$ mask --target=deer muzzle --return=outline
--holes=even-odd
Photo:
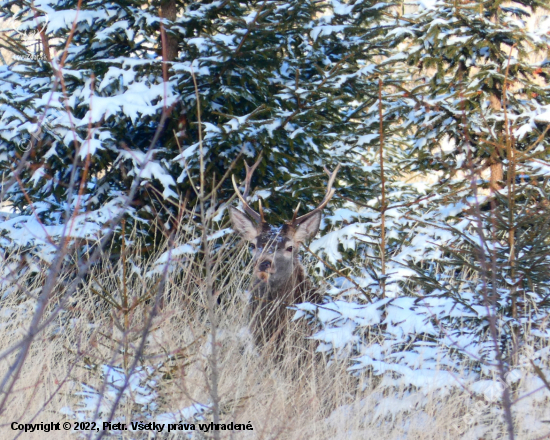
[[[262,260],[258,266],[258,270],[261,272],[267,272],[269,268],[270,269],[272,264],[271,261],[265,260],[263,262]]]
[[[264,259],[266,260],[262,260],[257,264],[256,269],[256,275],[261,281],[266,282],[268,281],[271,274],[276,273],[273,269],[273,262],[270,260]]]

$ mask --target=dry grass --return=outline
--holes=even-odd
[[[305,362],[294,355],[285,357],[280,363],[270,355],[269,347],[261,350],[253,347],[246,325],[246,300],[243,292],[248,278],[241,264],[242,254],[230,256],[219,254],[230,259],[217,266],[217,280],[220,358],[218,363],[221,422],[252,423],[254,430],[220,436],[265,439],[430,439],[481,438],[473,434],[481,422],[492,427],[492,434],[483,438],[501,438],[504,433],[498,407],[472,399],[465,391],[446,396],[423,396],[402,390],[391,400],[387,392],[377,388],[377,379],[369,376],[354,377],[347,372],[345,362],[330,362],[319,356]],[[153,266],[149,263],[136,264],[137,258],[126,257],[126,272],[119,261],[113,264],[106,262],[96,268],[58,317],[36,338],[1,419],[0,439],[16,438],[17,432],[10,429],[10,422],[29,423],[74,421],[60,411],[64,406],[77,411],[82,403],[82,382],[101,391],[103,384],[99,367],[106,364],[128,369],[135,356],[154,301],[138,301],[155,296],[160,276],[149,278],[144,276]],[[209,330],[200,264],[189,260],[180,262],[168,276],[162,306],[154,320],[138,365],[150,366],[158,375],[155,415],[188,407],[195,403],[210,404]],[[28,273],[15,279],[20,286],[30,286],[26,294],[21,288],[6,295],[1,304],[0,345],[6,349],[18,341],[32,318],[36,300],[32,296],[44,281],[44,274]],[[143,421],[141,405],[130,405],[131,398],[121,404],[115,414]],[[54,434],[41,432],[21,434],[22,439],[75,438],[75,433],[61,431]],[[124,298],[127,291],[127,310],[108,305],[106,298],[121,302]],[[0,361],[2,377],[10,366],[13,356]],[[120,438],[152,438],[128,430]],[[56,291],[60,298],[65,284],[60,280]],[[227,264],[233,265],[228,277],[223,278]],[[547,409],[541,407],[541,415],[530,415],[542,420]],[[208,438],[196,430],[194,438]],[[54,310],[57,300],[53,298],[49,310]],[[387,407],[378,405],[383,398]]]

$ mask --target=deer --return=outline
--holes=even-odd
[[[241,193],[233,175],[232,180],[236,195],[241,202],[244,212],[232,207],[228,208],[233,231],[249,243],[252,249],[253,275],[249,291],[250,297],[248,304],[249,326],[256,345],[260,347],[271,344],[278,349],[286,338],[285,331],[291,322],[293,311],[288,307],[305,302],[320,304],[323,297],[318,288],[312,285],[299,258],[299,246],[315,236],[319,229],[322,217],[322,212],[332,198],[335,192],[333,186],[340,164],[331,174],[325,167],[325,171],[328,175],[328,182],[324,198],[318,206],[306,214],[299,216],[300,202],[293,213],[292,219],[277,227],[269,224],[265,219],[260,198],[258,213],[247,202],[252,176],[260,162],[261,156],[251,168],[245,161],[246,172],[244,193]]]

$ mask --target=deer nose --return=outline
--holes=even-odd
[[[271,262],[266,260],[265,260],[260,263],[258,268],[260,272],[264,272],[268,270],[271,266]]]

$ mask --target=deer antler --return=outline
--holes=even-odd
[[[245,182],[245,189],[244,194],[241,194],[236,183],[234,174],[232,176],[232,180],[233,184],[236,194],[241,201],[244,209],[247,214],[257,223],[264,223],[265,221],[261,201],[259,201],[259,213],[253,210],[248,203],[247,200],[250,190],[251,179],[254,172],[261,160],[261,153],[257,160],[252,167],[249,167],[245,160],[246,175]]]
[[[301,205],[301,202],[299,202],[293,213],[293,216],[291,222],[290,220],[290,224],[294,224],[296,220],[299,209]]]
[[[291,225],[296,226],[302,223],[316,213],[323,210],[335,193],[335,189],[332,187],[337,174],[340,168],[340,164],[338,164],[334,171],[331,174],[326,167],[324,169],[327,174],[329,178],[326,191],[325,196],[320,204],[314,209],[308,213],[300,217],[296,217],[300,206],[299,204],[294,213],[293,218],[290,223]]]

